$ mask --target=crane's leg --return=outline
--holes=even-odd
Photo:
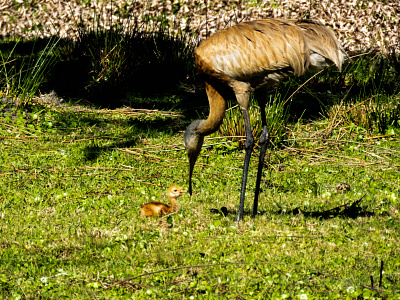
[[[261,115],[262,123],[262,131],[261,136],[259,142],[260,150],[259,157],[259,161],[256,182],[254,200],[253,204],[253,208],[251,216],[253,217],[257,214],[258,202],[258,198],[260,190],[260,186],[265,155],[266,149],[269,139],[269,135],[267,126],[266,122],[265,105],[265,93],[262,91],[256,91],[256,97],[260,106]]]
[[[252,133],[249,114],[248,108],[249,92],[240,96],[237,95],[238,102],[241,104],[244,121],[246,134],[245,147],[245,154],[243,172],[240,199],[237,221],[243,220],[244,208],[244,203],[246,187],[247,179],[248,172],[250,159],[254,144],[254,139]]]

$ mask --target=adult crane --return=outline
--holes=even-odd
[[[260,149],[259,160],[253,206],[252,217],[257,213],[258,197],[266,148],[269,139],[265,111],[267,89],[286,77],[293,75],[301,75],[308,71],[316,71],[335,64],[340,70],[346,54],[332,31],[319,23],[301,20],[263,19],[254,21],[244,22],[220,31],[204,41],[195,51],[195,59],[197,70],[205,84],[205,88],[209,103],[210,111],[207,119],[193,121],[187,128],[184,134],[184,143],[189,161],[189,193],[192,194],[192,178],[193,170],[205,137],[216,131],[222,122],[227,106],[226,101],[230,91],[234,93],[243,113],[246,134],[244,163],[239,207],[237,221],[243,219],[245,192],[250,158],[254,143],[248,110],[250,95],[252,91],[260,107],[262,126],[262,133],[259,141]]]

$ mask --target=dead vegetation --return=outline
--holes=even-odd
[[[265,18],[289,18],[312,19],[321,22],[334,29],[342,44],[348,52],[357,52],[371,49],[384,52],[399,51],[400,11],[400,2],[393,0],[374,1],[358,0],[345,1],[341,0],[325,1],[288,0],[248,1],[237,0],[223,1],[170,1],[151,0],[128,1],[124,0],[108,1],[48,1],[41,0],[33,2],[11,1],[0,4],[0,11],[2,15],[0,22],[0,35],[5,37],[10,36],[21,36],[27,38],[34,36],[45,37],[56,35],[63,37],[76,37],[80,26],[108,28],[113,24],[118,24],[127,29],[135,23],[139,26],[165,25],[175,31],[186,30],[199,33],[201,39],[205,38],[218,30],[243,21]]]

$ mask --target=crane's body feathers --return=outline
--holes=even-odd
[[[279,81],[279,73],[283,72],[294,73],[299,75],[303,73],[308,63],[304,39],[299,27],[286,25],[287,33],[281,25],[286,23],[277,23],[270,20],[260,20],[251,22],[239,24],[218,32],[202,43],[196,51],[195,56],[199,73],[208,76],[222,80],[232,87],[232,83],[236,81],[243,81],[250,84],[254,88],[264,84],[273,83]],[[289,60],[285,59],[285,53],[294,58]],[[296,47],[295,44],[304,47]],[[272,47],[269,45],[279,45]]]
[[[335,64],[340,69],[346,55],[332,31],[321,24],[308,21],[275,19],[265,19],[241,23],[218,32],[203,42],[195,51],[195,58],[197,69],[205,83],[205,87],[210,107],[210,114],[206,120],[197,120],[191,123],[187,128],[184,135],[184,142],[189,159],[189,193],[192,194],[192,175],[194,166],[201,149],[205,136],[215,132],[222,122],[226,109],[226,92],[224,86],[232,90],[243,112],[246,133],[245,152],[241,194],[239,207],[238,220],[243,218],[243,207],[250,156],[254,145],[248,110],[250,94],[256,90],[255,97],[260,105],[263,128],[260,143],[260,156],[253,209],[253,216],[257,210],[258,196],[265,151],[269,137],[266,122],[265,110],[266,90],[284,78],[293,75],[301,75],[308,71],[316,71]]]

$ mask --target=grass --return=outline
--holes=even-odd
[[[46,76],[45,74],[51,69],[55,62],[56,56],[54,52],[58,43],[58,39],[55,38],[43,41],[29,41],[31,52],[24,53],[26,48],[19,53],[15,50],[24,47],[18,45],[19,42],[12,41],[9,43],[0,44],[1,48],[0,55],[0,88],[5,96],[12,98],[18,98],[17,102],[22,105],[27,104],[33,96],[37,94],[39,89],[44,83]]]
[[[296,92],[286,106],[280,105],[310,77],[292,78],[281,83],[271,95],[283,101],[268,106],[268,120],[274,142],[268,147],[258,214],[253,220],[249,215],[255,182],[258,148],[256,147],[251,162],[243,223],[234,222],[238,203],[244,151],[235,144],[233,136],[243,136],[240,112],[231,108],[221,129],[226,132],[207,138],[193,174],[194,195],[180,197],[180,212],[160,219],[139,218],[139,205],[151,201],[167,202],[166,191],[171,184],[187,187],[187,158],[182,143],[182,134],[191,118],[208,113],[207,101],[194,73],[190,54],[195,44],[156,31],[153,40],[150,33],[137,40],[113,29],[109,32],[90,31],[81,35],[81,40],[66,49],[66,41],[61,40],[56,52],[44,46],[30,61],[34,64],[44,57],[56,59],[54,68],[43,76],[34,90],[23,88],[37,81],[31,77],[1,85],[0,137],[0,299],[106,298],[129,299],[399,299],[400,289],[399,237],[400,181],[398,68],[394,57],[361,56],[346,64],[340,74],[332,68],[321,73]],[[146,59],[157,70],[163,70],[165,64],[180,62],[177,72],[188,72],[190,77],[170,76],[175,86],[148,92],[128,86],[126,79],[144,74],[129,68],[137,63],[124,65],[128,53],[145,53],[144,49],[152,49]],[[1,46],[11,54],[3,59],[3,71],[5,64],[13,70],[14,57],[20,57],[30,44],[5,42]],[[8,100],[10,87],[27,95],[22,106]],[[103,101],[119,87],[121,98],[111,104]],[[257,127],[257,107],[252,107],[253,121]],[[56,92],[40,97],[38,92],[52,89]],[[57,97],[57,93],[65,98],[63,104]],[[93,101],[103,91],[103,98]],[[144,63],[137,70],[149,67]]]
[[[183,125],[174,117],[155,115],[143,121],[142,116],[126,117],[121,113],[77,112],[70,109],[65,112],[47,109],[33,112],[37,118],[24,119],[25,123],[5,122],[1,123],[0,198],[0,246],[1,250],[0,295],[4,298],[88,298],[107,297],[145,299],[165,297],[174,299],[191,298],[303,299],[372,298],[398,299],[400,266],[398,262],[399,236],[399,141],[397,137],[359,139],[354,130],[343,137],[337,132],[329,139],[312,138],[312,134],[323,132],[329,124],[323,121],[298,125],[295,144],[268,153],[268,168],[265,172],[258,216],[253,220],[247,214],[243,223],[234,223],[238,200],[243,156],[241,152],[219,148],[203,150],[194,174],[194,195],[180,197],[181,211],[167,219],[140,219],[139,206],[149,201],[167,201],[166,190],[170,184],[186,185],[187,165],[181,141]],[[257,160],[253,157],[245,211],[249,212]],[[348,183],[351,189],[342,191],[336,187],[341,183]],[[381,260],[384,270],[381,285],[379,281]],[[221,213],[222,206],[227,208],[227,216]],[[371,288],[371,276],[375,282]]]
[[[278,93],[273,96],[271,96],[266,106],[266,117],[269,134],[271,142],[274,143],[280,141],[286,136],[287,132],[285,129],[289,116],[288,109],[280,98],[280,94]],[[239,140],[239,144],[241,148],[244,148],[244,139],[246,135],[244,123],[241,108],[237,105],[232,106],[227,109],[224,121],[221,125],[217,133],[211,137],[219,137],[217,136],[226,137],[230,140]],[[250,120],[252,127],[252,133],[255,139],[259,140],[262,131],[261,120],[260,107],[256,104],[254,99],[251,99],[249,108]]]

